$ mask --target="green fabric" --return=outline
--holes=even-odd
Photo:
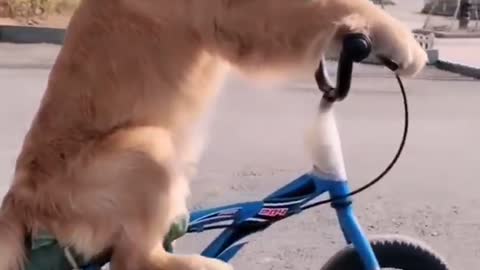
[[[72,267],[66,257],[64,250],[52,236],[46,233],[43,233],[32,239],[31,248],[28,257],[28,261],[25,266],[25,270],[71,270]],[[189,216],[185,215],[177,218],[172,225],[164,241],[164,248],[169,252],[173,252],[173,242],[186,234],[189,222]],[[77,263],[82,262],[77,257],[75,259]]]
[[[54,238],[47,234],[41,234],[32,240],[30,253],[28,255],[28,261],[26,265],[25,270],[71,270],[72,268],[70,264],[66,258],[63,249]]]
[[[178,239],[185,235],[187,233],[189,221],[189,215],[187,214],[188,215],[181,216],[177,218],[171,226],[169,231],[164,241],[164,246],[165,250],[169,252],[173,252],[173,242]]]

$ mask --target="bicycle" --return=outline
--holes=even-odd
[[[239,242],[247,236],[265,230],[271,225],[284,219],[298,214],[313,207],[329,203],[335,209],[341,230],[347,243],[346,247],[336,253],[323,265],[322,270],[376,270],[384,268],[390,268],[406,270],[448,270],[446,262],[431,248],[422,242],[400,235],[381,235],[369,238],[365,234],[354,213],[351,196],[366,189],[381,179],[396,162],[404,145],[408,126],[408,109],[404,90],[400,78],[397,76],[403,94],[406,115],[404,135],[401,146],[390,166],[378,177],[363,187],[352,192],[348,184],[339,135],[333,112],[333,105],[347,97],[350,87],[354,62],[362,62],[370,54],[371,48],[368,38],[361,34],[350,34],[344,40],[337,70],[337,85],[333,87],[322,59],[315,76],[319,89],[324,92],[310,136],[314,146],[312,153],[314,165],[312,170],[300,176],[260,201],[240,203],[192,212],[189,217],[185,233],[198,233],[209,230],[224,229],[201,253],[201,255],[226,261],[230,260],[249,242]],[[102,265],[88,265],[84,270],[100,270]],[[396,68],[393,62],[383,59],[386,66],[392,69]],[[328,192],[330,199],[318,201],[319,196]]]

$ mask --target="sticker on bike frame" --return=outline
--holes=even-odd
[[[289,208],[262,208],[259,212],[258,214],[261,216],[274,217],[283,217],[287,215]]]

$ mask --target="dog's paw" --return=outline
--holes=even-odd
[[[195,269],[200,270],[234,270],[233,266],[220,260],[197,255],[194,256],[194,261]]]
[[[207,261],[206,268],[205,266],[204,270],[234,270],[233,266],[229,264],[219,260],[215,259],[208,259]]]
[[[367,14],[353,14],[344,18],[337,23],[338,27],[338,38],[341,38],[347,34],[352,33],[362,33],[366,35],[371,39],[372,45],[372,54],[389,59],[399,65],[397,74],[404,76],[413,76],[420,72],[426,64],[428,59],[426,52],[415,38],[413,32],[404,24],[375,6]]]
[[[424,68],[428,61],[428,57],[426,51],[421,47],[420,43],[416,40],[412,31],[408,29],[405,25],[393,18],[385,17],[385,20],[380,20],[370,26],[370,36],[372,40],[373,52],[377,55],[390,59],[399,65],[399,67],[396,73],[402,76],[411,77],[415,76]]]

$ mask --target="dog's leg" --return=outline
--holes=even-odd
[[[411,31],[402,23],[368,0],[241,0],[215,0],[216,6],[209,5],[209,11],[210,15],[198,20],[196,25],[200,26],[210,47],[234,66],[245,72],[253,74],[264,72],[302,71],[318,63],[318,61],[331,47],[335,48],[347,33],[355,31],[364,33],[372,39],[374,53],[383,55],[400,64],[399,73],[405,75],[415,75],[426,63],[427,57],[425,52],[415,39]]]
[[[132,252],[130,248],[137,246],[131,242],[123,241],[116,246],[116,252],[111,259],[110,269],[115,270],[133,270],[131,269],[140,270],[233,270],[232,266],[219,260],[204,257],[200,255],[176,255],[164,252],[163,250],[157,250],[152,254],[147,257],[137,252]]]
[[[71,202],[81,213],[81,224],[88,222],[94,233],[78,235],[79,239],[70,239],[74,244],[74,248],[81,251],[88,249],[88,245],[75,245],[75,240],[79,243],[88,243],[88,237],[93,242],[99,237],[97,233],[106,231],[104,227],[109,228],[113,252],[112,265],[113,269],[145,269],[218,270],[232,269],[229,265],[220,261],[196,255],[172,255],[166,252],[163,246],[163,240],[175,218],[187,213],[186,201],[188,194],[188,182],[178,163],[176,151],[170,134],[162,128],[139,127],[118,131],[103,141],[96,144],[82,156],[86,157],[74,167],[72,176],[76,188],[72,191]]]

